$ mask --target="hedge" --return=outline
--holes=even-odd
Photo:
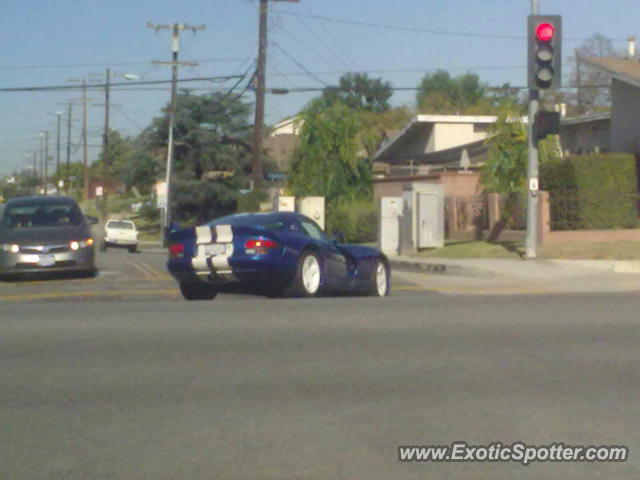
[[[326,217],[327,223],[326,228],[327,232],[331,235],[341,232],[344,236],[345,242],[350,243],[363,243],[376,241],[377,237],[378,219],[377,209],[373,201],[357,201],[355,202],[343,203],[339,205],[330,207]]]
[[[634,228],[639,227],[638,214],[638,189],[635,157],[630,154],[621,154],[597,154],[571,157],[543,162],[540,166],[540,177],[541,189],[548,191],[550,195],[551,218],[552,228],[557,230],[578,229],[601,229]]]

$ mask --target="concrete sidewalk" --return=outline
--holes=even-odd
[[[557,260],[549,259],[531,260],[509,259],[447,259],[395,256],[390,259],[395,276],[419,285],[426,289],[447,293],[487,294],[532,293],[546,293],[625,292],[640,291],[640,261],[578,260]]]

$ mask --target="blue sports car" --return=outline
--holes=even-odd
[[[168,270],[179,283],[181,293],[186,300],[211,300],[220,292],[253,289],[272,295],[313,296],[323,293],[352,293],[383,297],[390,292],[390,269],[388,259],[379,251],[370,247],[342,244],[329,239],[314,221],[301,214],[288,212],[229,215],[201,226],[175,230],[170,233]]]

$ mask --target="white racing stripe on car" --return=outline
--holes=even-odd
[[[215,227],[216,235],[216,239],[217,243],[232,243],[233,235],[231,225],[217,225]]]
[[[206,244],[210,244],[212,241],[212,234],[211,227],[207,225],[203,226],[196,226],[196,245]]]
[[[212,234],[211,227],[207,225],[203,226],[198,226],[195,228],[196,236],[196,255],[192,259],[192,266],[197,271],[209,270],[209,268],[205,254],[205,249],[200,247],[201,245],[210,244],[212,240]]]
[[[222,243],[229,244],[230,248],[227,248],[224,255],[219,255],[212,257],[211,262],[212,267],[216,270],[231,271],[229,263],[229,258],[233,253],[233,234],[231,225],[215,225],[216,243]]]
[[[229,257],[233,254],[233,235],[231,225],[220,225],[213,227],[205,226],[196,227],[196,255],[192,259],[193,268],[199,273],[212,271],[220,273],[223,272],[230,273]],[[224,254],[210,257],[205,254],[206,246],[214,243],[214,238],[216,243],[228,244]]]

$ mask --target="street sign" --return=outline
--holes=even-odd
[[[167,182],[157,182],[155,186],[156,189],[157,205],[158,208],[167,209]]]
[[[538,178],[531,178],[529,181],[529,190],[533,192],[535,192],[539,190],[539,183]]]
[[[97,197],[99,197],[103,196],[103,187],[101,186],[97,186],[95,190],[95,193]]]

